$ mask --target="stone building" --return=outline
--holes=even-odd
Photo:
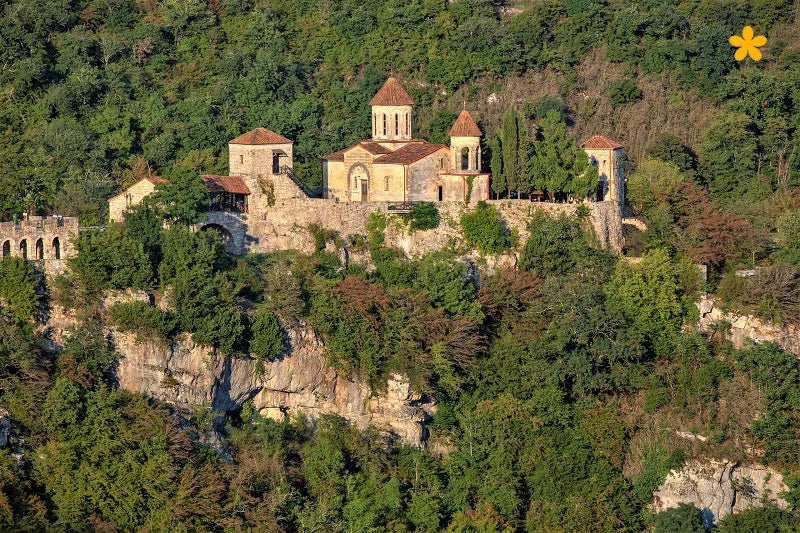
[[[237,213],[249,213],[259,216],[277,200],[306,197],[305,193],[293,182],[293,142],[265,128],[257,128],[229,141],[229,175],[201,175],[212,201],[209,211],[217,211]],[[109,217],[111,221],[122,221],[126,210],[140,203],[144,198],[153,193],[157,184],[166,183],[165,179],[155,176],[149,176],[141,179],[117,195],[109,199]]]
[[[402,203],[418,201],[451,202],[487,200],[489,195],[489,174],[481,171],[480,142],[481,132],[467,110],[462,111],[450,131],[450,146],[430,143],[412,136],[413,101],[394,76],[389,78],[369,103],[372,109],[372,138],[340,151],[322,157],[323,181],[323,198],[346,202],[391,202]]]
[[[594,135],[583,143],[581,147],[588,155],[592,163],[597,167],[599,176],[596,194],[596,201],[615,201],[622,208],[624,204],[624,171],[622,145],[601,135]]]
[[[77,237],[79,230],[79,223],[77,217],[45,216],[35,216],[31,217],[26,215],[22,221],[0,222],[0,258],[14,256],[36,261],[41,261],[45,271],[56,272],[63,270],[64,261],[74,254],[72,240]]]
[[[108,199],[109,211],[109,217],[111,221],[121,221],[123,218],[123,213],[131,207],[139,204],[146,197],[153,193],[157,184],[166,183],[166,180],[157,176],[148,176],[142,178],[118,194]]]

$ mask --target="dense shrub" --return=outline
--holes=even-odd
[[[78,290],[85,295],[96,294],[100,291],[107,288],[121,289],[131,287],[145,290],[152,284],[153,274],[149,258],[145,252],[143,244],[131,238],[120,224],[113,224],[104,231],[82,231],[75,242],[76,255],[68,260]]]
[[[695,506],[679,503],[678,507],[667,509],[655,515],[654,519],[655,533],[705,533],[705,529],[699,515],[699,511]]]
[[[494,207],[480,201],[475,210],[463,214],[460,221],[466,244],[471,248],[479,250],[482,254],[498,254],[508,247],[510,243],[506,227],[501,215]]]
[[[268,308],[264,308],[257,313],[251,327],[252,338],[250,342],[250,352],[255,354],[259,362],[267,361],[271,361],[278,357],[281,353],[283,348],[283,332],[276,316]],[[263,366],[261,368],[263,372]]]
[[[122,302],[114,304],[111,309],[111,319],[120,331],[135,333],[140,339],[155,338],[163,340],[170,339],[175,332],[175,320],[171,313],[150,305],[145,302],[136,301],[132,302]]]
[[[36,315],[39,298],[36,291],[38,283],[33,268],[29,262],[21,258],[13,257],[5,257],[0,260],[0,314],[6,314],[21,322],[29,321]]]
[[[627,78],[614,83],[609,89],[609,98],[613,106],[618,106],[634,102],[642,97],[643,93],[636,85],[635,80]]]
[[[433,202],[420,202],[413,205],[409,213],[403,216],[409,221],[411,229],[416,230],[426,230],[438,227],[440,219],[438,210]]]
[[[589,247],[578,222],[563,215],[554,218],[543,212],[536,212],[528,224],[529,237],[524,246],[520,257],[518,266],[524,270],[534,270],[541,276],[563,274],[573,267],[580,259],[589,256]]]

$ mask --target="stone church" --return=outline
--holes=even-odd
[[[463,110],[449,131],[450,147],[413,138],[413,101],[395,77],[390,77],[369,103],[372,109],[372,138],[340,151],[322,157],[324,198],[344,201],[405,203],[419,201],[456,202],[487,200],[489,196],[489,174],[481,171],[480,130],[467,110]]]

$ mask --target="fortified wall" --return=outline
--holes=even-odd
[[[45,271],[50,273],[59,272],[64,269],[66,259],[72,256],[74,252],[72,241],[79,233],[79,222],[77,217],[51,217],[38,216],[34,217],[25,217],[22,221],[8,222],[0,222],[0,257],[14,256],[42,262]]]
[[[395,213],[388,209],[389,204],[380,202],[338,202],[322,199],[296,198],[281,201],[257,215],[225,212],[210,212],[203,227],[223,227],[229,234],[229,249],[235,253],[264,253],[279,250],[296,249],[306,253],[314,252],[314,240],[307,229],[312,224],[337,232],[339,236],[346,239],[350,235],[367,235],[366,225],[369,215],[377,211],[390,215]],[[552,216],[575,213],[579,204],[588,207],[590,222],[601,246],[620,252],[623,244],[621,212],[615,201],[578,204],[535,203],[522,200],[499,200],[487,202],[496,207],[503,217],[509,230],[517,230],[522,244],[528,238],[527,223],[535,211],[545,211]],[[442,202],[436,204],[441,220],[439,227],[431,230],[410,232],[403,224],[389,223],[385,232],[387,245],[401,249],[408,257],[416,257],[447,246],[459,244],[464,238],[459,224],[461,214],[470,209],[461,202]]]

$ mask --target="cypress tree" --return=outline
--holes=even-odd
[[[518,173],[518,165],[519,161],[518,144],[519,136],[517,119],[516,114],[513,110],[507,110],[503,115],[501,128],[503,165],[503,174],[509,194],[511,190],[515,190],[519,188]]]
[[[508,188],[503,173],[503,168],[502,145],[500,136],[500,132],[496,132],[496,133],[489,143],[489,147],[491,152],[490,164],[490,168],[492,175],[492,181],[491,185],[492,189],[498,197]]]

